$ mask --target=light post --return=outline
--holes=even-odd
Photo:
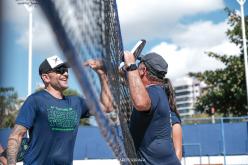
[[[28,53],[28,97],[32,92],[32,11],[34,7],[31,1],[29,2],[31,3],[24,5],[29,14],[29,38]]]
[[[243,44],[244,54],[245,70],[246,84],[247,100],[247,105],[248,103],[248,68],[247,59],[248,61],[247,56],[247,52],[246,37],[245,23],[244,16],[244,7],[243,7],[246,1],[247,0],[238,0],[236,1],[240,4],[241,16],[241,24],[242,34]]]

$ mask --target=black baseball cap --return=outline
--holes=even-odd
[[[140,55],[139,60],[145,64],[154,75],[160,78],[163,78],[167,73],[168,69],[168,65],[164,58],[158,54],[154,52],[150,53],[149,53],[143,56],[141,56]]]
[[[58,56],[52,56],[46,59],[40,64],[39,69],[39,74],[42,75],[44,73],[46,73],[50,71],[60,67],[63,66],[67,68],[69,68],[69,66],[67,62],[63,62]]]

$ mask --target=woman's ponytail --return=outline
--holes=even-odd
[[[179,113],[177,109],[175,98],[175,93],[171,82],[169,78],[165,78],[164,80],[165,88],[166,88],[165,90],[168,97],[169,105],[172,111],[173,111],[177,114],[178,118],[179,116],[180,118]]]

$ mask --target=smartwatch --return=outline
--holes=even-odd
[[[126,67],[126,71],[133,71],[138,69],[137,65],[136,64],[132,64]]]

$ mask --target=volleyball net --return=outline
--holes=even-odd
[[[75,0],[66,0],[62,1],[54,0],[40,0],[39,3],[44,14],[49,22],[64,56],[71,66],[73,71],[75,74],[83,93],[89,102],[89,105],[91,112],[96,118],[101,133],[113,151],[114,154],[121,164],[136,164],[131,160],[136,158],[135,150],[131,136],[128,127],[128,121],[130,117],[131,106],[131,102],[127,88],[121,81],[120,77],[118,74],[118,67],[123,56],[123,47],[117,9],[117,5],[115,0],[85,0],[81,1]],[[115,111],[109,115],[106,114],[101,111],[99,95],[101,89],[97,74],[91,68],[82,67],[82,64],[89,59],[100,59],[103,63],[108,75],[109,85],[112,94],[116,105]]]

